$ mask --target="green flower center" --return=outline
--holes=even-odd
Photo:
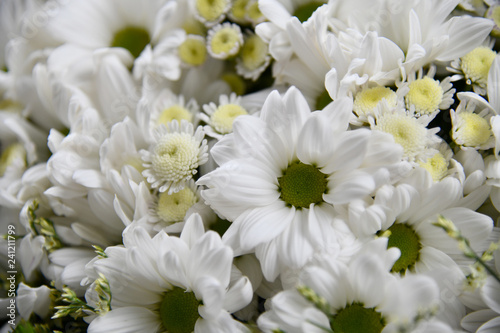
[[[288,204],[297,208],[309,208],[310,204],[314,203],[317,204],[323,201],[323,195],[327,190],[327,175],[324,174],[315,167],[311,165],[295,162],[289,166],[284,172],[282,176],[278,178],[280,198]]]
[[[300,22],[304,22],[308,20],[312,15],[316,9],[324,4],[324,2],[318,1],[312,1],[301,5],[297,7],[292,16],[296,16],[299,20]]]
[[[165,330],[170,333],[190,333],[194,331],[194,327],[197,320],[200,316],[198,312],[198,308],[201,303],[195,296],[193,292],[186,292],[183,288],[175,287],[171,290],[166,292],[160,306],[160,317]]]
[[[388,229],[391,233],[388,240],[388,248],[396,247],[400,249],[401,255],[392,268],[392,272],[398,272],[404,274],[406,270],[412,268],[418,260],[421,247],[419,236],[416,233],[410,226],[400,223],[395,223]]]
[[[136,58],[140,55],[142,51],[150,41],[150,37],[148,31],[143,28],[130,26],[118,31],[114,36],[110,47],[121,47],[126,49]]]
[[[360,332],[367,333],[380,333],[385,325],[385,321],[381,314],[373,308],[365,308],[361,303],[354,303],[337,312],[330,321],[330,325],[334,332],[343,333],[356,333]]]

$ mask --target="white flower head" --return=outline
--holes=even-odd
[[[159,126],[153,133],[154,141],[149,150],[140,150],[145,169],[143,174],[151,184],[152,188],[159,188],[160,193],[166,191],[170,194],[177,192],[184,188],[186,183],[197,173],[197,168],[208,161],[208,149],[207,144],[202,127],[200,125],[194,133],[193,125],[182,119],[180,123],[176,121],[169,122],[168,127],[164,125]]]
[[[259,327],[265,332],[273,332],[279,328],[287,332],[323,332],[331,329],[335,332],[396,332],[398,327],[411,327],[427,323],[429,319],[415,319],[424,311],[431,312],[437,303],[439,292],[436,284],[429,277],[421,276],[399,279],[389,273],[387,269],[387,263],[392,263],[397,256],[397,251],[391,250],[387,251],[384,247],[384,241],[380,239],[372,243],[359,253],[347,264],[329,259],[306,266],[301,273],[299,286],[279,293],[269,301],[268,310],[258,320]],[[453,332],[449,329],[442,332]]]
[[[426,75],[423,75],[423,71],[421,68],[417,73],[412,72],[403,83],[400,83],[398,88],[405,90],[404,95],[406,107],[412,113],[416,115],[417,117],[421,115],[429,115],[439,110],[444,110],[454,103],[453,97],[455,90],[450,82],[450,78],[446,77],[443,81],[436,80],[434,77],[436,70],[436,66],[431,66]]]
[[[237,54],[243,44],[243,35],[239,26],[228,22],[225,22],[214,27],[208,31],[207,42],[207,48],[209,53],[213,58],[220,59],[227,59]]]
[[[478,150],[486,150],[495,147],[495,137],[491,127],[490,120],[496,113],[483,98],[474,93],[459,93],[458,96],[461,101],[456,111],[450,109],[450,113],[452,124],[452,131],[451,129],[452,138],[458,145],[465,148],[469,147]]]
[[[387,103],[383,102],[378,104],[373,117],[368,118],[372,130],[379,130],[391,134],[395,142],[402,146],[404,150],[404,158],[410,162],[414,162],[416,157],[421,154],[425,153],[427,148],[436,143],[440,142],[440,138],[436,134],[439,130],[439,128],[428,129],[427,126],[437,113],[429,115],[424,115],[418,118],[400,107],[390,108]]]
[[[236,68],[237,73],[248,79],[256,80],[268,66],[271,60],[268,50],[268,44],[265,42],[257,35],[251,33],[246,36],[243,46],[238,54]]]
[[[255,250],[268,280],[274,280],[282,266],[297,268],[304,264],[312,254],[315,248],[327,247],[331,239],[329,233],[334,233],[334,207],[369,195],[382,180],[376,176],[379,169],[400,164],[402,149],[392,142],[390,136],[364,129],[348,130],[348,121],[352,111],[352,101],[347,98],[337,100],[320,112],[311,112],[306,100],[296,88],[292,86],[282,98],[277,91],[271,93],[264,104],[259,117],[247,116],[238,117],[233,124],[233,133],[222,138],[211,150],[212,155],[220,167],[200,178],[197,184],[208,186],[201,193],[206,202],[221,216],[233,222],[224,236],[224,240],[245,252]],[[382,148],[390,150],[390,154],[374,158]],[[302,246],[295,246],[296,242],[300,242]],[[302,228],[308,224],[307,231]]]
[[[231,7],[231,0],[192,0],[194,7],[194,11],[195,17],[207,27],[211,27],[223,21],[227,13]]]
[[[185,39],[179,46],[177,50],[179,58],[181,59],[182,63],[185,67],[198,66],[204,64],[207,58],[207,54],[206,41],[204,37],[200,35],[192,34],[188,34]]]
[[[472,85],[474,92],[481,95],[486,95],[487,91],[488,75],[492,64],[497,54],[493,49],[494,43],[493,39],[487,39],[483,44],[478,46],[460,58],[451,62],[450,66],[446,69],[456,74],[451,77],[452,81],[464,79],[468,85]]]
[[[200,113],[199,118],[208,124],[204,128],[207,135],[219,139],[225,135],[232,132],[234,120],[239,116],[244,115],[248,115],[248,111],[242,106],[241,97],[236,95],[235,93],[231,93],[229,96],[225,95],[220,95],[219,100],[219,104],[218,106],[213,102],[203,105],[203,109],[206,114]]]
[[[253,291],[249,280],[244,276],[231,280],[233,251],[222,243],[219,235],[212,231],[205,232],[202,220],[196,213],[186,222],[186,226],[179,238],[171,236],[162,231],[152,238],[142,226],[132,225],[124,232],[124,247],[110,247],[106,249],[106,258],[95,260],[89,268],[89,276],[100,275],[107,279],[111,294],[111,310],[93,320],[90,324],[88,332],[94,333],[112,330],[123,332],[222,332],[227,333],[247,331],[244,325],[233,319],[230,314],[244,307],[250,302]],[[91,298],[94,285],[90,285],[86,297]]]

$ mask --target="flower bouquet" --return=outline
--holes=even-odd
[[[0,221],[1,332],[166,332],[170,333],[299,332],[500,332],[500,260],[498,219],[500,215],[500,50],[500,2],[493,0],[329,0],[1,0],[0,7]]]

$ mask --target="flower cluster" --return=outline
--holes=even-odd
[[[500,332],[500,54],[500,2],[492,0],[352,0],[348,1],[304,0],[1,0],[0,5],[0,229],[0,268],[2,306],[15,305],[0,332],[167,332],[171,333],[298,332]]]

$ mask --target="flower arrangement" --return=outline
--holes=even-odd
[[[353,0],[349,1],[295,0],[1,0],[0,11],[0,234],[2,332],[167,332],[171,333],[240,332],[343,332],[500,332],[500,54],[500,2],[492,0]]]

